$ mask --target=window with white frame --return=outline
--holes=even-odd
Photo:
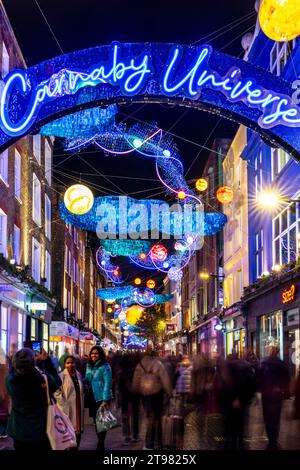
[[[260,150],[258,154],[255,158],[254,164],[255,186],[255,196],[256,202],[262,190],[263,175],[262,174],[262,151]]]
[[[280,75],[288,60],[296,44],[296,39],[290,41],[284,42],[276,42],[271,50],[270,55],[270,71],[276,75]]]
[[[4,78],[9,72],[9,55],[5,44],[3,40],[2,45],[2,78]]]
[[[22,349],[23,348],[24,326],[23,328],[24,322],[24,317],[22,313],[18,313],[18,341],[17,339],[18,345],[18,349]]]
[[[41,184],[34,172],[33,174],[33,185],[32,212],[33,210],[32,215],[33,219],[37,224],[37,225],[41,226]]]
[[[15,185],[15,196],[19,201],[21,198],[21,156],[17,149],[15,149],[15,179],[14,177]]]
[[[51,186],[52,178],[52,153],[51,148],[47,140],[45,140],[45,177],[47,180],[50,186]]]
[[[80,289],[82,289],[83,291],[84,287],[84,274],[82,270],[80,270]]]
[[[33,152],[35,157],[39,164],[41,163],[41,135],[39,134],[33,136]]]
[[[273,265],[277,264],[282,265],[297,259],[299,247],[299,242],[298,238],[300,231],[300,216],[299,203],[294,202],[286,208],[277,216],[273,220],[272,228],[273,238],[273,244],[272,248],[273,254]]]
[[[46,281],[45,286],[50,292],[51,290],[51,256],[50,254],[46,249],[45,254],[45,273]]]
[[[256,274],[256,278],[257,278],[262,274],[263,270],[263,231],[261,228],[255,235],[255,258]]]
[[[1,304],[0,309],[1,307],[0,326],[0,335],[1,347],[5,353],[6,355],[8,352],[8,308]]]
[[[7,186],[8,182],[8,149],[5,149],[0,155],[0,179],[2,179],[5,183]]]
[[[76,285],[78,281],[78,264],[76,259],[74,257],[73,262],[73,280]]]
[[[40,270],[41,264],[41,245],[33,236],[32,241],[32,276],[35,281],[39,283],[40,283],[41,279],[41,274]]]
[[[51,201],[49,197],[45,193],[45,234],[48,239],[51,240]]]
[[[1,208],[0,210],[0,253],[5,257],[7,257],[7,216]]]
[[[280,148],[271,148],[271,163],[272,175],[272,179],[273,181],[285,166],[289,160],[291,158],[289,154],[282,149]]]
[[[20,234],[21,232],[19,227],[15,225],[14,226],[14,258],[17,264],[21,263],[20,262],[20,253],[21,245]]]

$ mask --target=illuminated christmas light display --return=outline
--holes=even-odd
[[[196,182],[195,186],[198,191],[202,192],[206,190],[208,186],[208,182],[207,180],[203,178],[199,178]]]
[[[141,278],[138,277],[134,279],[134,284],[136,285],[140,285],[142,282]]]
[[[154,280],[150,279],[148,280],[147,280],[146,284],[147,288],[152,289],[154,289],[156,284]]]
[[[72,213],[77,215],[81,215],[85,214],[90,211],[92,207],[94,202],[94,198],[93,194],[89,188],[81,184],[75,184],[67,189],[64,195],[64,204],[68,211]]]
[[[219,202],[220,202],[223,204],[229,204],[233,199],[233,190],[231,187],[227,186],[223,186],[217,189],[216,196]]]
[[[151,248],[149,255],[150,257],[153,261],[163,261],[167,258],[168,252],[166,248],[163,245],[157,244]]]
[[[300,4],[299,0],[262,0],[259,11],[259,23],[264,33],[271,39],[275,41],[289,41],[300,35]]]
[[[107,239],[105,240],[100,240],[101,246],[108,252],[113,255],[124,256],[128,256],[126,257],[137,255],[144,251],[149,252],[151,248],[151,242],[144,240],[134,240],[130,239],[120,240],[116,239],[116,240]]]

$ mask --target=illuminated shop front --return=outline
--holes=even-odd
[[[268,356],[272,347],[278,347],[280,358],[287,362],[291,375],[294,376],[299,369],[300,363],[300,346],[299,313],[300,287],[300,274],[291,272],[288,276],[286,273],[284,282],[276,283],[270,279],[270,283],[261,288],[246,295],[243,300],[247,307],[247,334],[249,347],[262,359]]]
[[[9,282],[5,278],[0,275],[0,345],[5,354],[10,354],[23,347],[23,343],[25,339],[26,317],[26,293]]]
[[[59,358],[64,352],[66,348],[68,349],[70,354],[76,354],[78,350],[79,330],[65,322],[61,321],[53,321],[50,326],[50,348],[54,353]]]
[[[238,354],[241,358],[246,350],[246,324],[244,314],[244,307],[241,302],[237,302],[237,303],[228,308],[224,310],[223,326],[224,332],[224,349],[226,357],[234,352]]]

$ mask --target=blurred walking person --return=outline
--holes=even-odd
[[[279,348],[274,346],[271,349],[269,357],[262,362],[259,374],[259,384],[262,397],[262,401],[263,413],[266,431],[269,441],[267,449],[272,450],[279,450],[278,438],[280,425],[280,419],[283,399],[289,398],[289,371],[287,365],[279,357]]]
[[[75,433],[76,433],[77,449],[79,448],[81,438],[84,428],[84,389],[81,375],[76,368],[76,358],[70,355],[65,358],[64,369],[60,374],[59,373],[62,383],[61,387],[55,392],[55,397],[57,401],[57,404],[62,411],[68,416],[74,427]]]
[[[7,389],[12,401],[12,408],[8,423],[8,435],[12,437],[14,441],[14,449],[20,451],[37,451],[50,450],[50,447],[46,432],[47,418],[47,410],[48,406],[45,380],[40,370],[35,367],[35,356],[33,351],[28,348],[23,348],[16,353],[12,361],[12,369],[6,380]],[[42,350],[41,354],[37,358],[42,366],[47,376],[50,397],[58,388],[62,384],[60,378],[56,372],[45,350]],[[50,365],[50,369],[46,368]]]
[[[107,362],[105,353],[102,347],[98,346],[94,346],[89,353],[89,361],[87,365],[85,377],[83,382],[89,386],[88,393],[88,404],[90,417],[92,417],[96,422],[96,415],[99,408],[104,408],[109,406],[112,398],[112,373],[111,368]],[[98,441],[96,450],[102,453],[105,449],[105,444],[106,431],[97,433]]]
[[[178,364],[177,373],[178,377],[176,383],[176,393],[180,400],[180,405],[182,410],[183,410],[191,394],[192,370],[193,369],[192,364],[188,356],[183,356],[182,361]]]

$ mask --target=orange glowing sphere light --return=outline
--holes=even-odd
[[[154,280],[150,279],[148,280],[147,280],[146,284],[147,288],[152,289],[155,287],[156,283]]]
[[[231,187],[227,186],[223,186],[217,189],[216,196],[219,202],[223,204],[228,204],[232,202],[233,198],[233,190]]]

